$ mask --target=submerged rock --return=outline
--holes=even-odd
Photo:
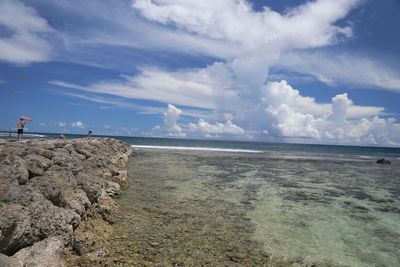
[[[376,162],[376,163],[383,164],[391,164],[391,161],[387,160],[383,158],[382,159],[378,159]]]
[[[0,140],[0,266],[64,266],[59,254],[63,250],[63,257],[69,257],[73,254],[72,244],[79,244],[79,253],[93,253],[93,250],[85,249],[81,240],[74,241],[74,232],[83,221],[94,219],[99,220],[108,225],[117,206],[111,197],[119,195],[121,188],[127,184],[126,180],[127,176],[126,163],[133,147],[123,142],[107,138],[75,139],[25,140],[16,142],[15,140]],[[95,255],[102,256],[101,250],[97,248]],[[95,263],[96,259],[92,254],[90,262]],[[98,226],[103,224],[96,221]]]

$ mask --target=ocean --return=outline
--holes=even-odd
[[[340,146],[219,141],[116,137],[133,145],[135,152],[128,164],[130,186],[117,200],[120,206],[114,225],[115,229],[110,245],[114,251],[113,259],[116,266],[400,266],[400,148]],[[391,161],[390,165],[377,164],[376,160],[383,157]]]

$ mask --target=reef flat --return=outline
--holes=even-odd
[[[109,251],[106,245],[106,240],[112,230],[113,215],[118,206],[112,198],[119,195],[122,188],[127,186],[127,173],[126,164],[132,152],[132,148],[129,144],[109,138],[84,138],[80,139],[39,139],[18,141],[14,140],[0,140],[0,266],[82,266],[107,265]]]

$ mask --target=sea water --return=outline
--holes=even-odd
[[[134,144],[135,154],[129,162],[129,187],[118,201],[121,207],[116,218],[114,235],[111,244],[114,249],[114,264],[124,266],[351,266],[400,266],[400,153],[399,149],[279,144],[269,144],[221,142],[161,140],[145,143],[142,139]],[[376,159],[383,156],[393,162],[389,166],[375,163]]]

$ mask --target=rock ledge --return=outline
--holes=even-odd
[[[84,266],[77,259],[83,257],[87,265],[94,264],[97,260],[86,255],[106,256],[107,250],[99,246],[91,248],[83,243],[94,244],[90,240],[90,231],[99,231],[96,226],[102,227],[108,234],[113,214],[117,206],[112,197],[118,196],[122,188],[127,186],[127,173],[126,164],[133,148],[128,144],[109,138],[85,138],[83,139],[43,139],[16,141],[12,140],[0,140],[0,266]]]

